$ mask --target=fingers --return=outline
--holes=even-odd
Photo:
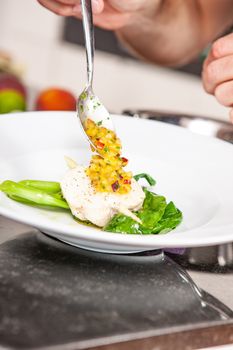
[[[219,58],[233,54],[233,33],[230,34],[225,36],[220,38],[221,39],[216,40],[212,47],[212,53],[214,58]]]
[[[204,63],[202,75],[204,88],[208,93],[213,94],[216,88],[219,84],[227,81],[233,79],[233,66],[232,68],[233,60],[233,33],[225,36],[215,41],[212,46],[211,50],[207,58]]]
[[[55,1],[65,5],[69,5],[73,6],[77,4],[78,3],[80,3],[80,0],[57,0]]]
[[[130,12],[134,12],[144,10],[149,13],[151,14],[161,7],[161,3],[162,5],[163,0],[126,0],[105,0],[106,3],[110,6],[117,11],[121,13]]]
[[[136,11],[140,9],[144,6],[147,1],[147,0],[133,0],[129,1],[121,0],[108,0],[107,2],[111,7],[120,12],[129,12]],[[152,0],[149,0],[150,1]]]
[[[150,2],[151,0],[132,0],[128,1],[122,0],[92,0],[92,5],[94,17],[94,23],[98,26],[104,29],[111,30],[116,30],[123,27],[129,23],[133,12],[132,11],[137,8],[138,4],[144,4],[148,1]],[[80,0],[37,0],[41,5],[48,9],[56,14],[63,16],[74,16],[81,19],[81,7]],[[115,7],[111,6],[115,4]],[[155,0],[160,1],[162,0]],[[125,10],[128,9],[128,11]]]
[[[230,120],[233,124],[233,109],[231,109],[229,114],[230,118]]]
[[[211,94],[213,94],[217,86],[222,83],[226,82],[233,79],[233,52],[232,55],[231,55],[211,61],[210,63],[206,64],[204,69],[203,72],[203,76],[204,86],[207,92]]]
[[[233,33],[228,35],[217,40],[213,45],[210,52],[203,65],[202,77],[203,81],[203,85],[205,89],[208,93],[213,94],[219,102],[223,105],[227,107],[233,107]],[[233,109],[231,109],[230,114],[230,118],[233,123]]]
[[[126,13],[128,12],[123,13],[113,10],[113,9],[108,3],[104,3],[104,11],[98,15],[94,16],[94,21],[95,25],[99,26],[104,29],[111,30],[116,30],[122,27],[129,22],[130,16],[131,18],[131,13]]]
[[[92,9],[94,14],[96,15],[101,13],[104,9],[104,1],[102,0],[92,0]],[[73,9],[74,15],[78,15],[81,14],[81,7],[80,0],[74,7],[73,5]]]
[[[73,10],[74,4],[65,4],[62,2],[54,0],[37,0],[42,6],[48,9],[58,15],[63,16],[72,16],[73,14]]]
[[[203,64],[203,73],[204,71],[209,64],[215,59],[213,55],[212,50],[211,50],[208,55]]]
[[[76,16],[80,17],[81,15],[81,9],[80,0],[37,0],[42,6],[57,14],[61,16]],[[93,12],[94,14],[98,14],[102,12],[104,8],[104,1],[102,0],[92,0],[92,6]]]
[[[233,81],[229,81],[218,85],[215,90],[214,93],[215,96],[218,101],[218,102],[227,107],[233,106]]]
[[[129,20],[129,19],[131,15],[130,13],[121,13],[115,10],[110,6],[108,2],[104,2],[103,0],[98,0],[98,10],[96,6],[95,8],[94,17],[94,24],[104,29],[109,30],[115,30],[120,28],[130,21]],[[75,16],[79,18],[81,17],[81,8],[79,5],[75,7]],[[94,0],[92,0],[93,6],[94,4]]]

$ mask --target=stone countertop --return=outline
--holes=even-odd
[[[231,309],[233,310],[233,297],[232,299],[233,291],[233,266],[232,269],[228,269],[228,271],[223,273],[219,271],[213,272],[199,271],[188,269],[188,272],[191,277],[198,286],[212,295],[218,299]],[[36,232],[36,230],[26,225],[21,224],[0,216],[0,243],[15,237],[17,235],[33,231]]]
[[[0,217],[0,345],[13,349],[54,349],[65,349],[63,344],[74,343],[66,349],[90,349],[94,346],[96,350],[135,349],[150,343],[145,349],[154,349],[153,344],[160,345],[159,349],[171,349],[174,343],[178,349],[185,342],[183,349],[191,349],[195,338],[195,349],[205,346],[212,346],[231,342],[233,312],[210,295],[203,292],[198,292],[184,269],[167,257],[161,260],[160,255],[134,257],[130,256],[114,256],[87,251],[72,247],[50,238],[27,226]],[[197,271],[189,271],[197,285],[232,308],[232,300],[230,292],[233,280],[233,274],[204,273]],[[106,341],[115,345],[105,347]],[[119,347],[114,343],[126,344]],[[127,348],[127,340],[131,345]]]
[[[209,292],[212,295],[218,299],[226,305],[233,310],[233,267],[230,272],[223,273],[217,272],[213,273],[213,272],[198,271],[188,270],[189,274],[196,284],[202,289]]]

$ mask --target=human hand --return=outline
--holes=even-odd
[[[207,92],[214,95],[219,102],[223,105],[229,107],[233,107],[233,33],[219,39],[214,43],[210,52],[204,63],[203,68],[202,76],[203,82],[204,87]],[[233,108],[231,108],[230,113],[230,118],[233,123]]]
[[[92,4],[94,17],[94,23],[99,26],[105,29],[112,30],[116,30],[128,25],[138,19],[138,14],[146,14],[150,15],[159,9],[162,0],[103,0],[92,0]],[[81,9],[80,0],[37,0],[40,4],[55,13],[62,16],[74,16],[80,19],[81,15]]]

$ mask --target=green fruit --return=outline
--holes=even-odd
[[[0,91],[0,114],[8,113],[16,111],[25,111],[26,107],[26,103],[24,97],[18,92],[14,90],[10,89],[8,89]]]
[[[7,90],[13,90],[19,92],[20,94],[24,96],[24,97],[26,101],[27,93],[26,89],[24,86],[22,82],[19,78],[12,74],[0,72],[0,91]]]

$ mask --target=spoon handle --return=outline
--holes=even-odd
[[[92,7],[91,0],[81,0],[82,13],[83,21],[83,27],[85,40],[86,52],[87,66],[87,70],[88,86],[92,87],[93,78],[94,60],[94,33],[93,20]]]

